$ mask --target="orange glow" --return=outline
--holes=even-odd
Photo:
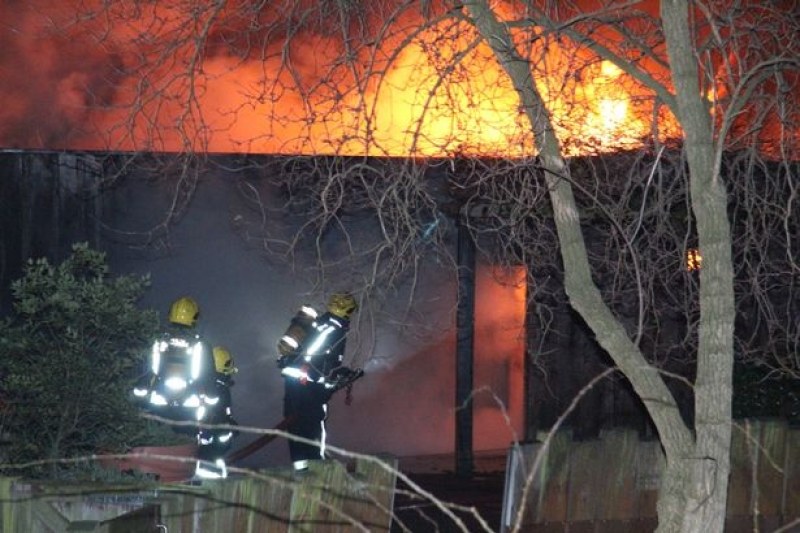
[[[702,256],[697,248],[692,248],[687,250],[686,259],[686,267],[689,272],[700,270],[702,267]]]
[[[48,6],[47,22],[31,25],[23,35],[37,35],[54,27],[68,27],[75,32],[58,45],[79,47],[70,68],[92,65],[94,72],[75,72],[53,84],[45,83],[52,73],[40,72],[39,87],[54,87],[60,113],[53,119],[68,118],[71,125],[58,124],[56,133],[37,131],[21,141],[0,138],[6,146],[108,150],[153,150],[325,155],[424,156],[484,155],[517,157],[534,155],[532,131],[509,79],[486,44],[473,45],[477,37],[473,26],[451,19],[424,30],[402,47],[403,31],[392,32],[375,47],[358,50],[348,63],[337,64],[342,52],[338,34],[309,31],[287,48],[277,39],[264,41],[259,49],[239,56],[227,48],[228,42],[251,30],[234,26],[242,21],[230,12],[214,13],[214,3],[195,10],[176,5],[119,2],[99,9],[103,16],[82,18],[82,26],[68,25],[75,12],[64,5]],[[541,44],[535,29],[514,33],[520,52],[531,60],[535,82],[546,103],[565,155],[607,152],[638,147],[656,131],[661,140],[681,135],[673,116],[660,112],[657,129],[653,127],[653,98],[615,65],[589,57],[567,42]],[[29,64],[46,70],[60,64],[56,44],[49,63],[32,46]],[[214,19],[229,33],[212,34],[198,49],[197,32]],[[418,30],[422,21],[404,21],[409,31]],[[164,43],[174,44],[166,54]]]
[[[510,442],[520,441],[524,435],[525,393],[524,389],[526,292],[526,270],[523,266],[504,270],[480,264],[476,270],[476,299],[474,341],[475,352],[474,399],[474,444],[476,449],[502,449]]]
[[[467,29],[461,27],[429,30],[402,50],[382,77],[373,79],[364,94],[355,94],[342,86],[340,93],[347,96],[337,100],[320,95],[308,108],[299,94],[288,91],[275,100],[251,99],[255,92],[247,87],[257,87],[264,65],[243,64],[230,71],[224,61],[207,62],[205,72],[210,74],[202,104],[205,116],[214,131],[210,144],[216,151],[245,151],[279,153],[397,156],[444,156],[463,155],[526,156],[534,153],[530,124],[520,110],[518,94],[486,45],[479,45],[452,67],[459,52],[465,49],[472,37]],[[549,76],[536,76],[537,86],[547,102],[566,155],[605,152],[637,147],[651,135],[652,100],[613,64],[603,61],[584,68],[575,76],[570,69],[580,58],[554,47],[538,51]],[[672,115],[661,115],[659,127],[661,139],[680,135]],[[206,112],[216,109],[222,111],[216,117]]]

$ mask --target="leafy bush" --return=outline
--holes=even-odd
[[[12,463],[37,463],[24,474],[53,476],[86,464],[57,461],[95,453],[120,452],[137,445],[160,443],[172,433],[168,427],[143,419],[131,401],[129,395],[145,354],[159,325],[155,311],[138,309],[136,303],[150,283],[148,277],[111,276],[103,253],[91,249],[85,244],[76,244],[68,258],[55,267],[45,259],[29,260],[22,277],[13,283],[14,313],[0,324],[0,392],[6,406],[5,432],[10,442],[4,451],[5,461]]]

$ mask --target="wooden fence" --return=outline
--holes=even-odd
[[[510,530],[520,507],[524,505],[522,531],[562,531],[567,527],[572,531],[653,531],[656,525],[656,504],[664,463],[664,456],[658,441],[640,441],[638,432],[616,429],[602,433],[599,440],[573,442],[569,431],[562,431],[554,436],[535,473],[525,502],[521,501],[523,483],[543,445],[536,443],[513,447],[508,456],[501,531]],[[800,531],[800,431],[778,421],[739,421],[733,432],[726,531],[772,531],[786,525],[796,523],[789,531]]]
[[[358,460],[349,469],[339,462],[329,461],[312,464],[310,473],[295,479],[290,469],[263,470],[246,476],[204,481],[197,484],[172,484],[149,486],[74,486],[50,483],[34,483],[12,478],[0,478],[0,525],[4,533],[46,533],[68,531],[90,531],[100,533],[160,531],[166,533],[215,533],[226,531],[241,533],[389,531],[394,500],[396,459],[382,458],[381,462]]]

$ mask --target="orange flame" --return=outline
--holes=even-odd
[[[533,134],[509,79],[485,44],[475,44],[475,30],[465,23],[450,21],[428,28],[395,53],[401,35],[385,41],[372,55],[384,59],[353,66],[330,67],[339,51],[334,36],[304,35],[301,66],[294,73],[287,68],[284,55],[271,49],[258,58],[238,57],[209,45],[198,51],[194,35],[206,20],[194,12],[153,4],[127,6],[122,3],[106,8],[114,24],[97,29],[92,42],[102,42],[106,50],[123,50],[118,55],[133,75],[105,81],[114,91],[113,102],[98,102],[90,80],[76,74],[56,87],[63,87],[58,100],[70,107],[74,122],[82,125],[81,140],[61,139],[63,148],[231,152],[322,155],[429,156],[480,155],[516,157],[534,155]],[[547,106],[566,155],[605,152],[640,146],[644,139],[676,137],[680,132],[673,117],[660,111],[654,119],[653,97],[613,64],[580,56],[576,48],[527,44],[519,47],[532,59],[534,78]],[[178,43],[167,55],[159,39]],[[68,17],[71,10],[53,7],[64,17]]]
[[[217,132],[211,143],[212,149],[277,153],[401,156],[440,156],[463,155],[521,156],[534,154],[533,137],[510,80],[484,44],[461,57],[455,57],[468,46],[469,34],[460,27],[430,30],[399,52],[384,76],[371,82],[366,93],[353,94],[343,87],[339,94],[349,95],[339,102],[318,100],[307,111],[304,100],[296,93],[283,93],[277,100],[255,103],[242,100],[242,90],[231,90],[234,78],[239,85],[252,76],[250,85],[255,87],[263,66],[244,65],[227,72],[225,64],[206,63],[205,70],[216,78],[208,83],[203,109],[227,110],[231,118],[237,109],[236,121],[220,113],[212,123]],[[566,154],[596,153],[636,147],[652,134],[653,99],[615,65],[605,61],[592,64],[575,75],[569,69],[575,62],[574,54],[552,47],[544,51],[548,77],[536,76],[537,88],[544,95]],[[675,137],[679,131],[673,116],[662,113],[659,117],[659,138]],[[268,117],[279,118],[271,121],[269,135],[264,131]]]
[[[702,267],[702,256],[697,248],[689,248],[686,253],[686,267],[689,272],[700,270]]]

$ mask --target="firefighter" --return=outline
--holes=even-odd
[[[238,370],[229,351],[225,348],[221,346],[214,346],[213,351],[215,370],[215,381],[220,399],[216,409],[217,415],[212,417],[215,420],[220,420],[226,423],[230,423],[232,419],[232,401],[230,388],[234,385],[233,377],[238,371]]]
[[[327,312],[313,320],[308,320],[301,335],[292,335],[294,341],[287,341],[287,336],[300,321],[294,320],[278,345],[280,356],[278,361],[284,380],[285,389],[284,400],[284,415],[288,422],[287,431],[293,435],[319,443],[311,444],[290,439],[289,444],[290,455],[295,471],[301,472],[307,470],[309,460],[325,459],[325,421],[327,417],[327,403],[333,393],[362,374],[361,370],[352,370],[342,365],[346,335],[349,329],[351,316],[357,309],[357,303],[350,293],[333,294],[327,305]],[[291,345],[293,350],[286,350],[287,345]]]
[[[148,368],[136,384],[133,392],[135,400],[146,410],[177,421],[202,421],[208,409],[220,400],[214,382],[215,372],[212,352],[197,330],[199,307],[194,299],[184,296],[174,301],[170,307],[167,330],[154,341],[148,362]],[[194,431],[191,427],[182,429]]]
[[[195,476],[199,478],[223,478],[227,476],[227,467],[224,457],[230,449],[234,438],[239,433],[228,426],[238,425],[232,415],[232,402],[230,389],[233,385],[233,375],[239,371],[235,366],[230,352],[222,346],[214,346],[213,353],[216,373],[215,378],[219,400],[217,404],[209,408],[209,412],[206,416],[206,422],[214,425],[209,427],[201,427],[197,436],[198,450]]]
[[[232,401],[230,388],[234,385],[233,375],[238,372],[229,351],[223,347],[217,345],[213,350],[216,374],[215,382],[217,390],[218,403],[210,407],[205,419],[208,424],[231,426],[238,425],[232,415]],[[222,428],[210,427],[201,429],[198,436],[198,442],[204,454],[222,457],[229,450],[236,432],[228,427]]]

